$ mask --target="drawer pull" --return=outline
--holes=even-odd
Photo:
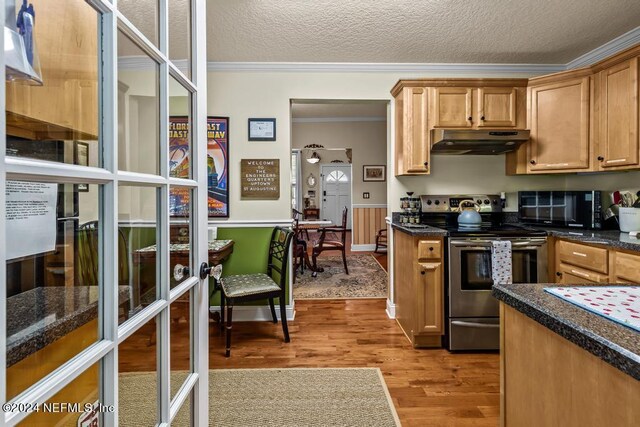
[[[576,251],[572,252],[573,255],[583,257],[587,257],[587,254],[582,253],[578,252],[574,252]]]
[[[574,270],[575,269],[571,269],[571,272],[576,275],[587,278],[587,279],[591,279],[591,276],[589,274]]]

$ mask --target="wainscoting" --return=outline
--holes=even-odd
[[[352,251],[372,251],[375,247],[375,240],[377,232],[381,229],[386,228],[385,217],[387,214],[387,209],[386,205],[354,205],[352,224],[353,242]]]

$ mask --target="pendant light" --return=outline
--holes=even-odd
[[[312,156],[306,159],[308,163],[314,164],[318,163],[321,159],[318,155],[317,152],[313,151]]]

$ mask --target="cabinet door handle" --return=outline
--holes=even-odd
[[[559,277],[563,276],[562,275],[562,273],[560,272],[556,272],[556,276]]]
[[[423,269],[421,272],[421,275],[425,275],[426,273],[425,269],[424,271]]]
[[[597,160],[601,162],[604,161],[604,157],[603,156],[599,156],[598,155]]]
[[[429,251],[433,251],[434,249],[434,247],[429,247]]]
[[[470,116],[468,117],[468,121],[472,122],[470,121],[472,121],[472,117]]]
[[[482,116],[481,119],[483,121],[485,121],[485,116]]]
[[[426,162],[426,160],[423,164],[426,170],[427,169],[428,169],[429,162]]]
[[[534,160],[530,160],[530,164],[535,165],[536,163],[536,161]]]
[[[585,257],[587,257],[587,254],[582,253],[573,251],[572,254],[576,256]]]

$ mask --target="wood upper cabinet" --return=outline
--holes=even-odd
[[[395,103],[396,125],[396,166],[395,175],[420,175],[429,174],[430,146],[427,111],[428,105],[428,90],[424,87],[405,87],[396,97]]]
[[[88,4],[74,0],[59,0],[54,2],[43,0],[31,0],[39,17],[34,29],[40,62],[43,86],[32,86],[20,80],[6,82],[7,134],[32,139],[96,139],[98,134],[99,104],[98,70],[99,62],[99,13]]]
[[[507,87],[437,87],[433,89],[432,103],[430,108],[433,112],[433,128],[525,128],[525,88]]]
[[[589,75],[570,79],[562,75],[562,81],[555,82],[550,78],[550,82],[529,87],[529,121],[531,136],[529,143],[527,172],[531,173],[542,172],[546,173],[555,172],[581,171],[588,170],[591,166],[590,122],[591,102],[591,87]]]
[[[599,83],[598,93],[600,98],[599,107],[599,125],[600,129],[598,142],[597,157],[599,169],[603,170],[614,168],[639,166],[640,145],[639,132],[639,102],[640,104],[638,77],[639,71],[639,65],[638,56],[603,70],[598,73]]]
[[[516,127],[518,123],[517,116],[517,98],[518,90],[512,87],[477,88],[477,110],[476,117],[478,127]]]
[[[433,89],[433,115],[434,119],[433,128],[471,128],[473,124],[472,108],[473,92],[473,88],[457,87],[437,87]]]

